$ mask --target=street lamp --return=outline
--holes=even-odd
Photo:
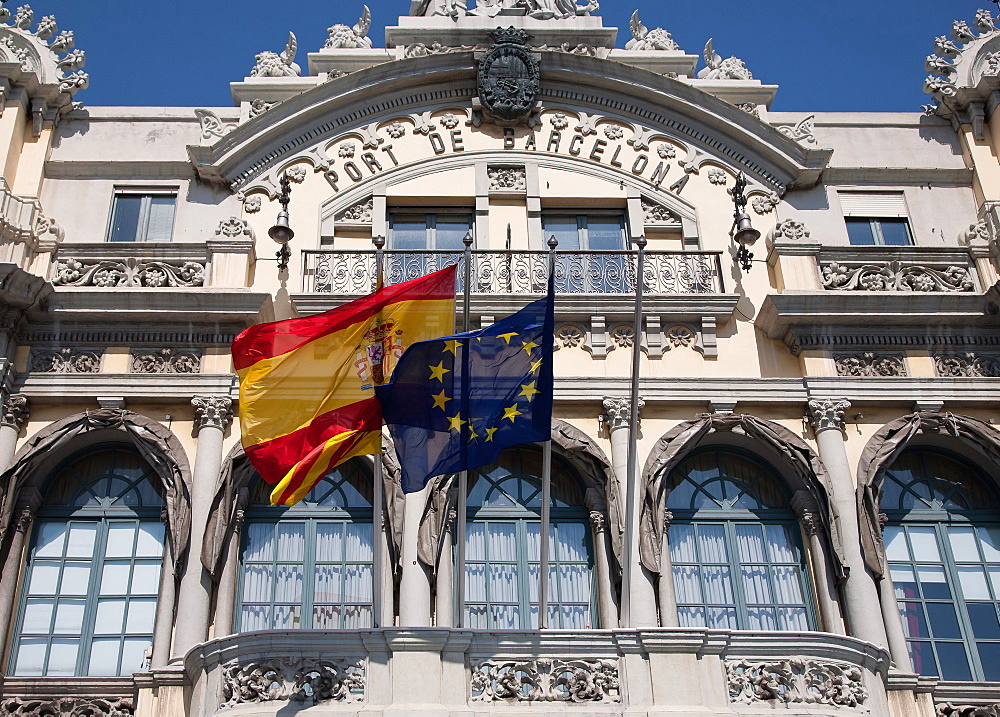
[[[754,244],[760,237],[760,232],[753,227],[750,217],[746,211],[747,199],[745,193],[747,182],[745,175],[741,171],[737,176],[735,185],[730,192],[734,201],[734,222],[731,236],[738,245],[736,257],[744,271],[750,272],[753,255],[748,248]]]
[[[288,205],[290,201],[290,181],[286,173],[283,173],[280,179],[280,193],[278,200],[282,207],[278,215],[276,223],[268,231],[268,235],[281,246],[277,254],[279,272],[287,269],[291,254],[288,244],[295,235],[289,224]]]

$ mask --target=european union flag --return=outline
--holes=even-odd
[[[547,296],[484,329],[412,344],[398,361],[389,383],[375,388],[401,465],[403,492],[420,491],[433,476],[473,469],[494,462],[502,450],[513,445],[549,440],[553,397],[553,352],[554,314],[552,287]]]

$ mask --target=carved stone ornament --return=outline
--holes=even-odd
[[[969,228],[961,233],[959,237],[960,242],[966,246],[973,248],[980,247],[988,247],[994,241],[994,237],[987,221],[984,219],[976,223],[969,225]]]
[[[800,517],[800,523],[808,536],[814,536],[818,534],[820,525],[819,520],[816,514],[812,512],[803,512]]]
[[[994,356],[984,356],[969,352],[964,354],[952,355],[934,355],[934,361],[937,375],[943,377],[981,377],[1000,378],[1000,357]]]
[[[641,203],[645,226],[681,226],[681,218],[664,205],[643,199],[642,198]]]
[[[365,665],[363,659],[322,660],[282,658],[268,660],[243,662],[232,661],[222,666],[223,686],[223,708],[241,704],[283,701],[314,704],[329,701],[356,702],[364,700],[365,688]]]
[[[861,669],[855,666],[830,662],[821,662],[802,657],[794,657],[786,660],[760,661],[726,660],[726,668],[730,702],[749,704],[760,702],[791,704],[823,704],[838,707],[857,707],[867,701],[868,693],[863,684]]]
[[[43,349],[36,348],[31,351],[30,357],[29,370],[33,372],[50,373],[99,373],[101,362],[101,352],[77,348]]]
[[[202,351],[193,349],[188,350],[169,348],[160,349],[133,349],[130,368],[132,373],[157,374],[165,373],[174,374],[192,374],[201,373]]]
[[[2,411],[0,415],[0,426],[8,426],[19,430],[27,419],[30,412],[29,398],[23,394],[12,394],[7,396],[3,402]]]
[[[250,72],[250,77],[295,77],[301,75],[301,69],[294,61],[297,50],[297,42],[294,33],[290,32],[288,42],[284,51],[279,54],[272,51],[265,51],[255,55],[255,66]]]
[[[727,181],[726,173],[722,169],[716,168],[710,168],[707,173],[709,181],[713,184],[720,185],[725,185]]]
[[[327,29],[328,37],[324,45],[324,49],[367,49],[372,47],[372,41],[367,35],[371,25],[371,14],[368,6],[364,5],[361,17],[357,23],[352,27],[342,24],[336,24]]]
[[[511,27],[507,29],[499,28],[489,33],[495,44],[479,60],[477,77],[478,97],[485,114],[499,124],[512,125],[525,121],[535,108],[540,89],[538,61],[528,50],[527,43],[532,37],[524,31]]]
[[[604,410],[600,417],[602,422],[606,422],[610,431],[628,427],[629,423],[631,407],[629,399],[623,398],[604,398],[602,404]],[[644,407],[645,403],[643,399],[639,397],[638,402],[638,406],[640,410]]]
[[[489,185],[489,191],[501,193],[506,192],[525,192],[527,188],[525,167],[521,166],[490,166],[487,170]]]
[[[860,354],[848,355],[839,355],[834,357],[838,376],[869,377],[901,377],[907,375],[904,359],[899,355],[887,355],[870,352],[865,352]]]
[[[371,224],[373,220],[374,205],[372,196],[367,199],[357,203],[335,214],[334,221],[339,224]]]
[[[215,113],[209,110],[203,109],[195,109],[195,114],[199,121],[201,129],[201,139],[206,140],[210,140],[223,137],[237,127],[236,123],[229,123],[225,122]]]
[[[740,103],[736,104],[737,108],[753,116],[753,117],[760,118],[760,113],[758,105],[755,103],[752,102],[748,103]]]
[[[253,233],[247,221],[236,217],[230,217],[230,218],[220,221],[214,232],[216,238],[231,239],[238,239],[244,237],[253,239]]]
[[[796,241],[807,239],[810,237],[810,233],[802,222],[793,220],[784,220],[777,223],[770,231],[767,237],[771,242],[786,239]]]
[[[224,429],[232,417],[232,401],[229,397],[217,396],[196,396],[190,400],[195,409],[195,422],[199,429],[210,427]]]
[[[249,214],[258,213],[262,207],[262,200],[260,196],[252,196],[244,198],[243,203],[244,211]]]
[[[778,131],[792,139],[798,142],[803,143],[815,144],[817,141],[814,132],[814,127],[815,115],[810,115],[793,126],[784,126],[778,127]]]
[[[750,202],[755,212],[760,215],[768,214],[776,208],[780,201],[779,196],[773,192],[766,196],[754,196]]]
[[[850,401],[843,399],[811,399],[807,402],[811,422],[815,431],[832,430],[844,430],[846,411],[851,405]]]
[[[1000,717],[1000,703],[972,705],[966,704],[956,704],[949,702],[935,703],[935,712],[938,717]]]
[[[21,717],[75,717],[79,716],[94,717],[130,717],[135,714],[135,707],[132,698],[66,697],[49,700],[17,697],[0,698],[0,714]]]
[[[706,44],[703,55],[706,67],[698,72],[698,79],[717,80],[752,80],[753,77],[743,61],[733,56],[725,60],[713,49],[713,39],[709,39]]]
[[[268,102],[262,99],[255,99],[250,102],[249,111],[249,117],[252,119],[266,112],[278,104],[278,102]]]
[[[589,514],[589,519],[594,532],[597,534],[603,533],[607,531],[608,523],[607,517],[602,513],[598,511],[591,511]]]
[[[670,33],[659,27],[650,32],[639,19],[637,10],[635,10],[630,19],[630,27],[632,38],[625,44],[625,51],[646,51],[651,50],[665,51],[680,50],[679,46],[672,38]]]
[[[582,659],[530,658],[529,659],[485,660],[474,662],[472,666],[471,689],[473,702],[611,702],[620,702],[620,686],[617,659],[586,660]]]
[[[672,348],[689,347],[695,342],[696,336],[692,330],[682,325],[677,325],[668,329],[665,333],[668,345],[668,348]]]
[[[614,328],[611,332],[611,337],[615,345],[621,348],[630,348],[634,345],[635,337],[635,331],[632,326],[622,325]]]
[[[942,270],[920,266],[905,266],[897,262],[890,262],[885,265],[866,265],[849,267],[836,263],[831,263],[822,267],[822,282],[825,289],[847,291],[901,291],[932,292],[972,292],[976,287],[967,268],[950,266]]]
[[[203,285],[205,268],[203,264],[194,261],[172,263],[156,261],[140,262],[130,257],[125,262],[109,261],[89,262],[85,263],[71,258],[67,258],[58,261],[55,265],[51,280],[52,284],[58,286],[94,286],[103,288],[133,286],[157,288],[168,287],[194,287]]]
[[[555,337],[563,348],[575,348],[581,345],[585,339],[585,334],[581,329],[573,325],[565,325],[557,329]]]

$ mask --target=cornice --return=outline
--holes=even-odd
[[[55,288],[48,301],[48,310],[34,319],[49,322],[54,319],[87,322],[129,323],[137,321],[187,320],[198,327],[222,322],[248,325],[273,319],[272,297],[269,293],[237,288],[109,288],[61,286]]]
[[[60,373],[26,373],[18,376],[13,383],[15,392],[26,395],[32,405],[72,402],[90,403],[97,396],[114,396],[124,398],[126,402],[147,403],[189,403],[193,395],[220,396],[234,400],[238,399],[238,384],[235,374],[82,374]]]
[[[840,167],[830,166],[823,171],[823,180],[827,185],[857,183],[869,185],[878,184],[900,186],[929,184],[959,186],[972,186],[975,170],[968,168],[904,167]]]

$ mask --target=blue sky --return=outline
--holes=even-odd
[[[917,111],[927,100],[922,91],[924,57],[932,52],[933,37],[948,33],[955,18],[971,23],[978,7],[996,8],[986,0],[912,0],[903,3],[890,0],[757,0],[749,2],[701,2],[684,0],[604,0],[600,13],[606,26],[617,26],[619,48],[629,39],[628,20],[636,6],[647,27],[663,26],[688,54],[700,54],[710,36],[719,54],[743,58],[756,79],[780,86],[773,111]],[[223,0],[155,2],[148,0],[31,0],[36,16],[55,14],[60,30],[74,30],[77,48],[86,51],[91,87],[76,97],[88,105],[231,106],[229,83],[248,75],[257,51],[283,49],[289,29],[299,37],[299,62],[305,67],[305,54],[322,47],[328,26],[340,22],[353,25],[364,2],[286,0],[281,2]],[[384,27],[408,12],[409,0],[367,0],[373,16],[371,35],[377,46],[384,46]],[[12,10],[22,3],[12,0],[6,6]]]

